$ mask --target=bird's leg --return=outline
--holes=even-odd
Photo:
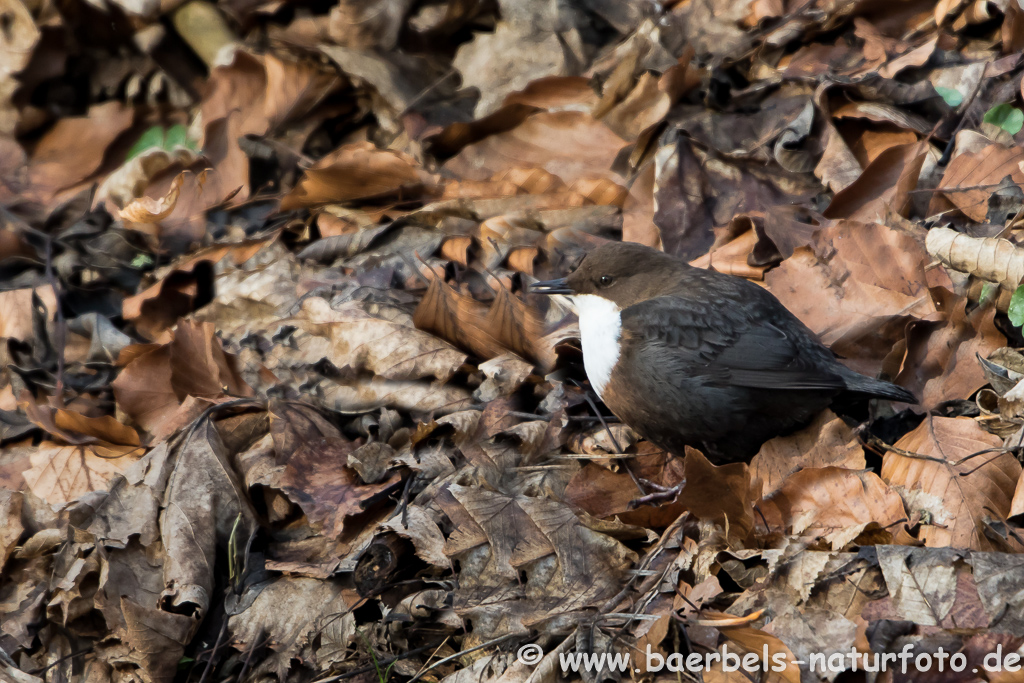
[[[658,504],[663,502],[667,502],[671,503],[675,502],[686,482],[684,479],[674,486],[669,487],[663,486],[654,482],[641,478],[640,481],[649,489],[653,489],[653,492],[630,501],[629,508],[634,509],[643,505]]]

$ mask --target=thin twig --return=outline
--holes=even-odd
[[[867,433],[863,433],[859,435],[865,445],[872,447],[872,449],[883,455],[885,452],[890,451],[902,456],[910,458],[930,461],[943,464],[949,464],[947,460],[902,449],[887,443],[872,434]]]
[[[414,677],[410,679],[407,683],[414,683],[430,671],[439,667],[448,662],[452,661],[472,652],[499,644],[514,637],[517,634],[511,633],[485,642],[468,649],[461,651],[439,660],[433,664],[417,673]]]
[[[242,668],[236,679],[236,683],[241,683],[244,681],[244,677],[249,669],[251,660],[256,648],[261,647],[270,642],[270,638],[268,638],[262,643],[258,643],[260,637],[264,636],[262,629],[258,638],[253,639],[253,643],[250,647]]]
[[[55,387],[55,397],[63,407],[65,356],[66,330],[65,320],[61,308],[59,283],[53,271],[53,238],[46,234],[45,272],[48,282],[52,290],[55,300],[55,335],[54,344],[57,355],[57,365]]]
[[[228,617],[225,613],[220,631],[215,642],[214,646],[210,652],[208,661],[199,681],[199,683],[204,683],[212,668],[216,653],[220,646],[221,642],[225,635],[228,623]]]

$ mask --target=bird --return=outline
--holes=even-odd
[[[687,445],[699,449],[714,465],[750,461],[765,441],[803,428],[838,397],[916,403],[915,395],[900,386],[857,373],[843,365],[819,339],[769,291],[743,278],[698,268],[662,251],[635,243],[609,242],[592,249],[566,278],[533,283],[532,292],[567,295],[578,317],[585,372],[593,389],[615,416],[660,448],[682,456]]]

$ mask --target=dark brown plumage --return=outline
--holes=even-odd
[[[842,393],[916,403],[913,394],[895,385],[861,375],[843,366],[815,335],[766,290],[744,279],[694,267],[662,252],[632,243],[609,243],[591,251],[568,278],[534,285],[534,291],[569,294],[580,311],[585,363],[592,383],[611,412],[652,442],[680,455],[687,444],[701,449],[714,463],[749,460],[766,440],[802,427]],[[618,352],[606,348],[617,336]],[[613,334],[616,321],[621,326],[617,335]]]

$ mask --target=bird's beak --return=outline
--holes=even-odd
[[[534,283],[530,286],[530,291],[534,293],[547,294],[572,294],[573,290],[567,286],[565,277],[553,280],[545,281],[541,281]]]

